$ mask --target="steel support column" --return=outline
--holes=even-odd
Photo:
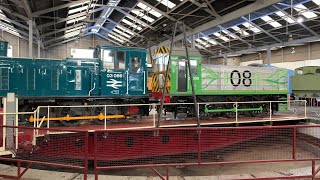
[[[37,49],[38,54],[38,58],[41,58],[41,54],[40,50],[41,46],[41,40],[37,40],[38,46],[38,51]]]
[[[268,47],[267,50],[267,64],[270,65],[271,63],[271,47]]]
[[[28,20],[29,30],[29,47],[28,45],[29,51],[29,57],[32,58],[33,43],[33,22],[32,20]]]

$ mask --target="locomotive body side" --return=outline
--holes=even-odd
[[[296,69],[295,71],[296,71],[295,75],[291,77],[292,89],[293,94],[298,97],[303,98],[309,98],[320,97],[320,84],[318,83],[320,76],[320,66],[307,66],[305,67],[301,67]]]
[[[38,106],[76,106],[89,104],[90,105],[130,104],[147,104],[149,100],[147,85],[147,74],[146,53],[146,49],[112,46],[101,46],[96,54],[96,58],[92,59],[71,58],[62,60],[45,59],[12,58],[0,57],[0,96],[6,96],[8,92],[14,92],[19,99],[19,111],[23,112],[30,111]],[[84,116],[89,115],[96,116],[105,112],[100,108],[65,108],[53,109],[50,117]],[[114,107],[106,110],[107,114],[112,115],[148,115],[149,111],[148,106],[143,106],[135,107]],[[66,125],[77,125],[81,121],[61,121]],[[40,111],[40,116],[45,116],[47,111]],[[19,119],[28,120],[29,117],[24,116]]]
[[[265,67],[251,67],[229,66],[202,64],[202,56],[195,50],[191,48],[189,55],[191,72],[194,82],[195,94],[198,102],[237,102],[260,101],[286,101],[289,95],[288,82],[288,71],[285,69]],[[171,64],[169,70],[169,80],[167,86],[168,88],[165,93],[165,102],[182,103],[193,103],[192,90],[188,66],[184,49],[174,48],[171,57]],[[153,82],[153,94],[157,94],[156,95],[160,101],[164,82],[165,67],[167,67],[168,55],[163,53],[156,55],[157,66],[163,68],[157,68],[153,77],[158,77]],[[210,112],[207,107],[212,108],[211,112],[215,112],[222,113],[227,112],[233,114],[233,104],[227,104],[225,105],[213,105],[200,107],[200,112]],[[270,108],[268,103],[253,103],[239,108],[242,111],[249,111],[251,114],[269,110]],[[274,112],[286,107],[285,102],[283,103],[272,103],[272,110]],[[194,113],[193,106],[181,105],[180,109],[186,113]],[[167,111],[175,112],[176,114],[180,112],[179,107],[167,106]],[[279,104],[282,104],[280,109]],[[187,108],[181,106],[188,106]]]

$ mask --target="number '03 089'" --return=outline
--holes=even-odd
[[[247,70],[245,70],[242,74],[237,70],[233,70],[231,73],[230,77],[230,81],[233,86],[240,86],[238,85],[242,84],[247,87],[251,86],[252,82],[251,76],[252,76],[251,72]]]

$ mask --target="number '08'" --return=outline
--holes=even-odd
[[[241,74],[238,70],[233,70],[231,73],[230,80],[232,85],[235,86],[240,86],[238,85],[242,84],[247,87],[250,86],[251,86],[252,82],[251,75],[252,75],[250,71],[246,70]]]

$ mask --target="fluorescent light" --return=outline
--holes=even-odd
[[[241,24],[250,30],[256,33],[258,33],[262,31],[251,24],[248,23],[248,22],[244,22],[246,23]]]
[[[161,14],[161,13],[158,12],[149,7],[144,4],[140,2],[137,4],[138,7],[147,11],[151,14],[157,17],[163,16]]]
[[[277,12],[276,13],[276,14],[285,20],[289,23],[291,24],[296,22],[295,21],[295,20],[290,17],[285,15],[283,12],[279,11]]]
[[[216,35],[215,36],[221,39],[226,42],[228,42],[230,39],[218,32],[212,34]]]
[[[267,15],[260,18],[265,21],[267,23],[276,28],[283,26],[279,23],[273,20],[270,16]]]
[[[299,23],[302,23],[304,20],[305,19],[301,16],[300,15],[297,19],[298,24]]]
[[[309,19],[317,17],[317,15],[309,10],[303,5],[301,4],[299,4],[295,6],[294,9],[299,12],[304,16]]]
[[[157,0],[157,1],[166,6],[170,8],[171,9],[177,5],[168,0]]]
[[[246,31],[242,29],[237,26],[232,26],[234,27],[230,27],[239,33],[244,36],[249,36],[250,34]]]
[[[67,21],[66,23],[68,24],[78,21],[82,20],[86,18],[86,16],[80,16],[82,17],[75,18]]]

